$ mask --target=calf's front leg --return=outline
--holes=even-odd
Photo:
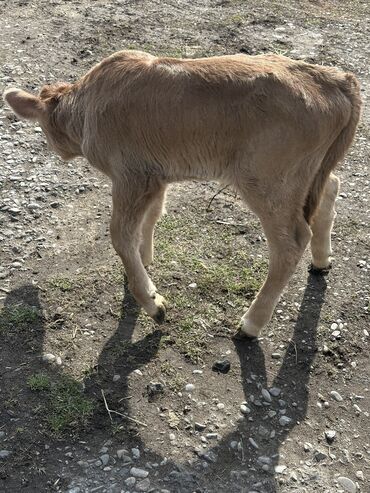
[[[127,275],[129,288],[136,300],[153,319],[158,323],[162,323],[165,318],[165,301],[163,297],[156,292],[156,289],[144,267],[139,249],[140,245],[142,224],[145,213],[156,196],[156,187],[147,184],[143,177],[142,184],[146,183],[145,188],[141,189],[138,185],[129,190],[121,184],[117,183],[113,185],[112,190],[113,209],[110,228],[112,243],[116,251],[121,258]]]

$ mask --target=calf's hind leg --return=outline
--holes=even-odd
[[[159,323],[163,322],[165,317],[165,302],[163,297],[158,294],[143,264],[139,249],[142,232],[142,223],[146,212],[157,195],[158,183],[150,183],[141,189],[139,186],[129,188],[119,183],[114,183],[112,189],[113,208],[110,228],[112,241],[113,246],[121,258],[127,275],[129,288],[136,300],[153,319]],[[147,183],[144,176],[141,181],[137,179],[137,183]]]
[[[332,252],[331,247],[331,232],[336,214],[335,209],[335,202],[339,188],[339,179],[333,174],[331,174],[325,186],[322,196],[322,198],[312,222],[311,227],[313,235],[311,241],[312,265],[312,272],[324,272],[331,267],[331,256]]]
[[[248,310],[242,318],[241,332],[251,337],[257,337],[260,333],[262,329],[270,320],[284,288],[293,274],[300,259],[311,237],[311,231],[303,216],[303,211],[300,213],[292,213],[292,215],[271,215],[268,217],[260,218],[267,238],[269,250],[269,266],[268,275],[262,287]]]

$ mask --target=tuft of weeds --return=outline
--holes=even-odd
[[[25,328],[29,325],[34,323],[38,320],[40,316],[39,312],[36,307],[21,304],[19,305],[7,306],[3,308],[0,312],[0,331],[15,328]]]
[[[63,277],[55,277],[50,280],[49,283],[52,287],[57,288],[63,292],[72,291],[74,287],[74,285],[70,278]]]
[[[186,382],[185,378],[181,374],[169,361],[164,361],[161,365],[160,369],[162,374],[166,376],[165,380],[166,384],[171,391],[176,392],[183,390]]]
[[[50,379],[47,374],[42,373],[38,373],[29,377],[28,381],[27,382],[29,388],[34,391],[44,391],[49,389],[51,385],[51,383]]]

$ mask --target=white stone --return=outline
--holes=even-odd
[[[331,397],[338,402],[339,402],[343,401],[343,397],[336,391],[331,391],[330,394]]]
[[[132,467],[130,470],[130,474],[135,477],[138,478],[144,479],[145,478],[149,475],[149,472],[143,469]]]
[[[350,479],[346,477],[339,477],[338,480],[338,482],[342,488],[344,488],[345,491],[349,493],[356,493],[357,489],[357,487],[355,483]]]
[[[189,385],[188,383],[185,387],[185,391],[187,392],[191,392],[194,391],[195,387],[195,385],[189,383]]]

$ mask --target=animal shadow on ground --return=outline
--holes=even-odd
[[[279,370],[272,384],[268,385],[268,375],[261,343],[248,340],[237,340],[233,342],[240,361],[243,390],[250,412],[236,422],[234,430],[225,436],[214,446],[199,452],[193,463],[177,463],[169,458],[166,467],[166,473],[170,473],[169,491],[175,485],[175,492],[214,492],[216,485],[231,492],[254,490],[263,493],[277,492],[277,481],[280,470],[274,470],[279,462],[279,449],[290,433],[306,417],[308,402],[308,386],[311,366],[317,350],[316,333],[326,289],[326,278],[309,274],[293,335]],[[130,418],[130,400],[128,378],[133,371],[143,366],[155,357],[159,349],[162,333],[158,330],[136,342],[131,341],[139,313],[139,309],[125,284],[122,314],[117,329],[102,351],[94,372],[84,380],[87,395],[94,395],[99,402],[94,411],[90,430],[82,431],[79,438],[83,438],[89,443],[92,436],[99,430],[110,427],[109,417],[102,396],[102,388],[110,408],[118,410],[129,417],[115,416],[128,428],[127,441],[142,449],[151,447],[140,438],[140,430]],[[36,322],[28,335],[21,332],[13,334],[0,351],[1,362],[4,370],[1,374],[2,386],[8,399],[20,373],[12,370],[23,365],[30,374],[45,369],[45,363],[39,358],[43,351],[44,328],[42,319]],[[48,460],[48,451],[44,449],[46,443],[50,445],[50,436],[43,438],[42,434],[33,433],[35,439],[23,446],[21,438],[14,450],[13,465],[18,463],[21,469],[32,464],[32,451],[36,446],[45,462],[44,468],[54,477],[60,474],[60,462]],[[20,427],[37,418],[32,416],[31,410],[37,403],[37,399],[31,391],[21,391],[12,411],[0,404],[0,417],[3,424],[15,419]],[[24,303],[41,311],[38,289],[28,284],[9,292],[5,301],[5,308]],[[12,479],[11,473],[7,472],[7,464],[3,463],[0,472],[0,484],[9,492],[9,478],[16,489],[17,481],[28,484],[32,491],[32,474],[22,480],[22,474]],[[281,388],[281,395],[272,398],[268,406],[260,397],[262,388]],[[62,376],[64,367],[50,366],[48,372],[53,372],[56,379]],[[126,347],[125,355],[117,354],[113,349],[123,343]],[[118,372],[121,376],[119,382],[112,383],[112,376]],[[155,453],[152,458],[158,463],[164,458]],[[147,401],[147,396],[143,396],[143,407]],[[38,428],[36,421],[33,429]]]

